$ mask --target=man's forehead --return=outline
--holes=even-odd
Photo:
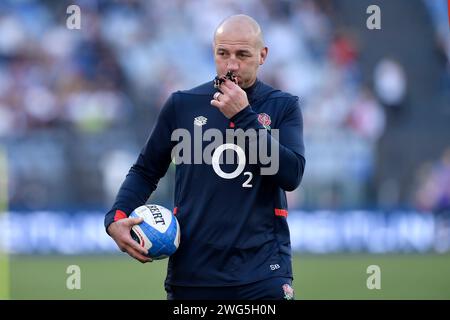
[[[215,48],[217,52],[217,50],[234,51],[253,51],[255,47],[256,46],[247,43],[239,42],[219,42],[215,44]]]
[[[216,33],[215,42],[216,47],[220,46],[227,47],[231,46],[235,47],[236,46],[245,47],[248,49],[254,48],[258,42],[258,36],[255,34],[246,34],[238,32],[227,32],[220,33]]]

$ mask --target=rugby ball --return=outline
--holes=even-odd
[[[133,226],[130,232],[133,239],[141,246],[147,250],[148,256],[155,260],[165,259],[174,253],[178,249],[180,241],[180,229],[179,224],[176,218],[170,210],[162,206],[154,204],[149,204],[138,207],[130,214],[129,218],[137,218],[142,217],[144,221],[139,224]]]

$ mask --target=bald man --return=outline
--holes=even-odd
[[[169,259],[165,288],[169,299],[293,299],[290,237],[287,221],[288,210],[285,192],[295,190],[301,182],[305,166],[302,117],[297,97],[273,88],[257,79],[257,71],[267,58],[268,52],[260,26],[253,18],[245,15],[234,15],[224,20],[217,28],[214,35],[213,46],[217,76],[215,81],[209,81],[192,89],[172,93],[162,109],[151,135],[122,184],[112,209],[105,215],[105,228],[121,250],[143,263],[152,261],[147,252],[130,237],[130,227],[143,221],[128,217],[134,209],[144,204],[156,188],[160,178],[164,176],[172,160],[176,163],[176,177],[174,195],[174,212],[181,227],[181,239],[179,248]],[[270,150],[268,159],[262,150]]]

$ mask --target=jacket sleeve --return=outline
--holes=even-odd
[[[252,128],[258,131],[258,135],[257,139],[265,139],[267,144],[267,150],[278,150],[278,170],[269,177],[282,189],[288,191],[293,191],[299,186],[303,176],[305,165],[305,151],[303,139],[303,121],[301,111],[298,100],[298,97],[294,97],[288,105],[279,126],[277,141],[268,130],[265,130],[264,126],[258,120],[258,115],[253,111],[251,105],[248,106],[230,119],[237,128],[241,128],[245,130]],[[265,165],[258,164],[263,168]],[[273,160],[273,155],[270,155]]]
[[[155,125],[145,145],[141,151],[136,161],[129,171],[119,190],[112,208],[106,215],[104,221],[106,230],[110,224],[120,219],[128,217],[135,208],[145,204],[151,194],[156,188],[159,181],[166,173],[171,161],[171,152],[172,148],[171,135],[175,125],[174,102],[174,93],[168,98],[159,115]]]

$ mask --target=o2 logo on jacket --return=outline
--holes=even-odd
[[[240,175],[243,171],[245,167],[246,161],[246,157],[245,153],[243,149],[237,145],[231,143],[227,143],[221,145],[217,148],[215,150],[212,157],[212,165],[215,172],[219,177],[226,179],[233,179]],[[233,150],[236,152],[238,159],[238,165],[236,169],[231,173],[227,173],[222,170],[220,166],[220,157],[225,150]],[[254,175],[248,171],[243,174],[249,177],[242,185],[242,187],[246,188],[250,188],[253,186],[250,183]]]
[[[245,130],[241,129],[226,129],[225,132],[216,128],[210,128],[204,131],[203,128],[207,123],[206,118],[201,116],[194,118],[193,132],[183,128],[179,128],[173,131],[171,135],[171,141],[178,142],[174,146],[171,152],[172,161],[175,165],[186,164],[201,164],[212,165],[214,172],[220,177],[224,179],[233,179],[242,174],[247,177],[241,187],[248,188],[252,187],[251,181],[253,177],[253,173],[249,171],[243,172],[247,163],[250,165],[258,164],[260,175],[273,175],[277,174],[279,167],[279,132],[276,128],[269,133],[267,129],[249,129]],[[237,156],[237,168],[232,172],[228,173],[223,171],[220,166],[220,160],[223,153],[232,149]],[[269,128],[271,121],[269,116],[261,113],[259,121],[264,125]],[[228,164],[235,164],[235,160],[233,163],[224,162]]]

